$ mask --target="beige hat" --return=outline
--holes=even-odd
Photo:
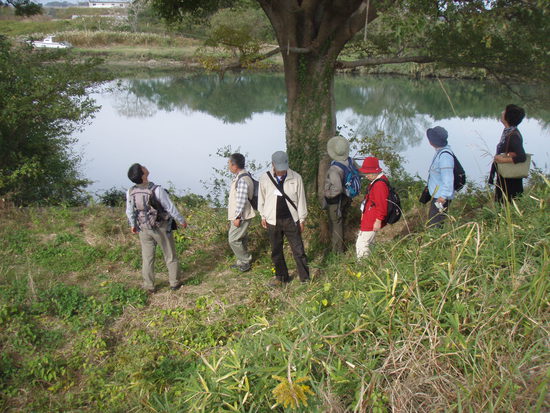
[[[348,140],[341,136],[335,136],[328,141],[327,146],[327,151],[330,157],[334,160],[339,162],[346,161],[349,156],[350,145]]]

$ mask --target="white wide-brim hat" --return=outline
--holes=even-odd
[[[341,162],[347,160],[349,156],[350,145],[348,140],[341,136],[336,136],[332,138],[327,142],[327,150],[328,154],[333,160]]]

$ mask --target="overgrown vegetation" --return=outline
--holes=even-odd
[[[312,248],[315,228],[308,228],[305,233],[315,279],[309,286],[291,284],[284,290],[271,290],[265,285],[272,273],[265,234],[256,221],[252,229],[253,270],[243,275],[226,270],[232,257],[226,243],[225,210],[213,210],[194,196],[177,199],[192,226],[175,236],[186,283],[181,291],[171,292],[163,275],[159,274],[160,291],[148,300],[140,290],[139,243],[128,231],[122,207],[10,209],[0,211],[0,344],[0,408],[5,411],[57,409],[65,411],[88,409],[110,412],[135,410],[172,411],[239,411],[262,412],[270,410],[314,412],[341,411],[548,411],[548,327],[549,219],[550,181],[541,175],[518,202],[506,208],[491,204],[489,193],[477,190],[455,200],[449,222],[442,230],[424,230],[425,213],[411,203],[406,206],[405,221],[385,228],[371,257],[358,263],[351,254],[324,257]],[[166,272],[159,253],[157,272]]]
[[[82,198],[82,190],[88,182],[79,175],[79,155],[72,152],[73,132],[83,125],[98,109],[86,90],[100,80],[94,69],[99,61],[76,62],[74,58],[62,52],[31,53],[29,46],[14,47],[4,37],[0,36],[0,123],[0,195],[19,204],[26,204],[38,202],[61,203],[79,203]]]

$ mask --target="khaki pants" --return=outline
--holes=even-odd
[[[356,243],[356,254],[358,259],[365,258],[369,255],[370,251],[370,247],[374,242],[375,237],[376,233],[375,231],[359,231],[358,237]]]
[[[248,228],[252,219],[247,220],[242,220],[239,227],[236,227],[233,223],[233,221],[229,221],[230,223],[230,227],[228,233],[228,242],[237,259],[236,265],[247,265],[251,263],[252,257],[247,248],[248,240]]]
[[[142,267],[143,285],[146,290],[154,290],[155,275],[154,270],[155,252],[157,244],[160,245],[163,252],[166,265],[168,269],[170,286],[174,287],[178,286],[179,280],[179,265],[176,253],[175,244],[172,232],[167,232],[168,223],[164,222],[156,229],[142,229],[139,233],[139,238],[141,243],[142,255]]]

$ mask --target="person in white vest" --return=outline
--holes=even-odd
[[[248,231],[251,221],[255,217],[255,213],[250,202],[253,195],[254,189],[252,178],[245,168],[245,157],[239,153],[233,153],[228,160],[228,170],[235,175],[230,188],[228,203],[228,218],[230,225],[228,235],[228,242],[236,258],[236,263],[231,266],[232,268],[242,272],[250,271],[251,266],[252,257],[247,248],[248,238]]]
[[[179,265],[172,230],[176,228],[174,220],[178,222],[182,228],[187,228],[187,222],[174,205],[165,189],[148,180],[149,172],[145,166],[135,163],[129,168],[128,177],[135,185],[127,191],[126,214],[133,234],[138,233],[141,245],[142,255],[142,265],[143,287],[150,295],[155,292],[155,282],[154,265],[156,245],[161,245],[169,275],[169,283],[172,290],[178,290],[181,286],[179,279]]]

